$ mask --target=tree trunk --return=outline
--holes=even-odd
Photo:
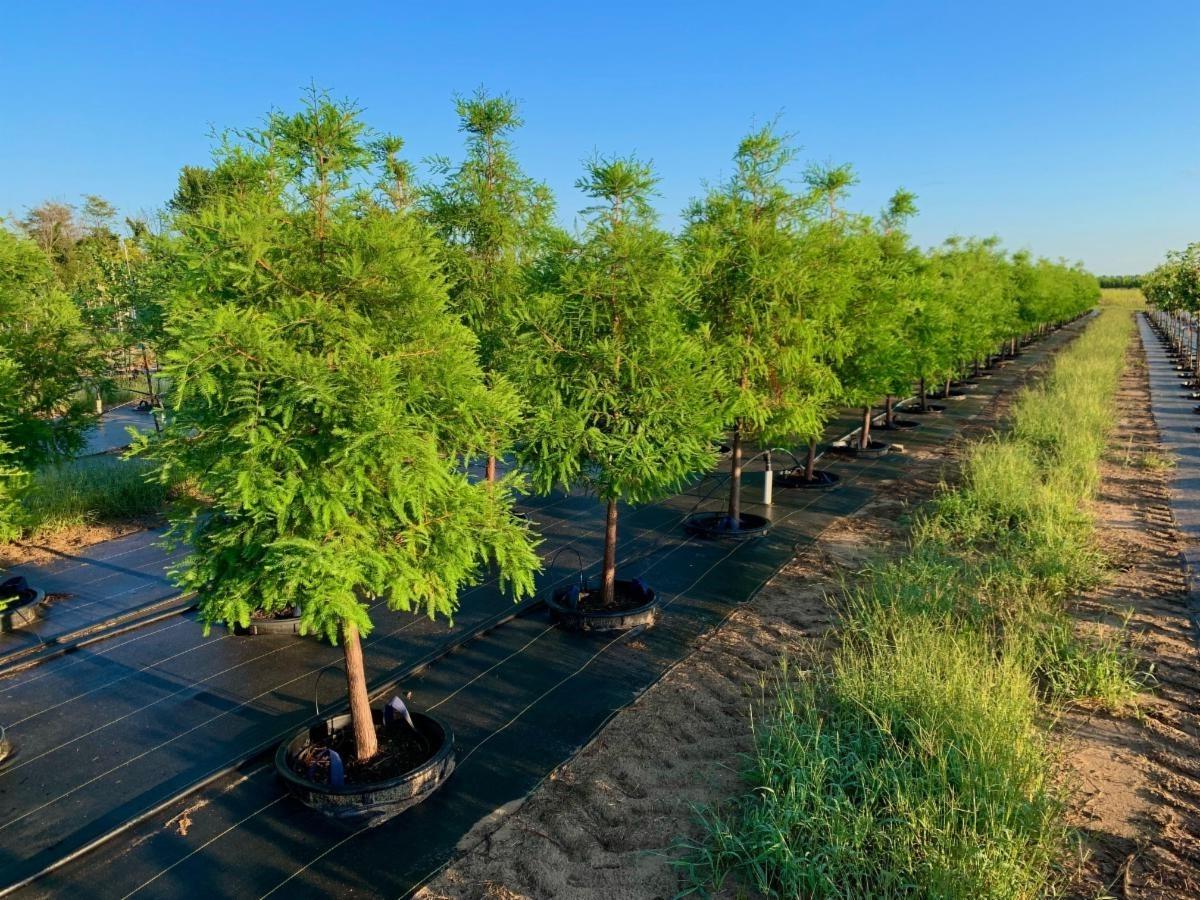
[[[740,500],[742,465],[741,431],[740,421],[734,423],[730,465],[730,489],[728,511],[732,530],[740,529]]]
[[[618,511],[616,499],[610,499],[607,504],[607,510],[602,579],[602,602],[606,605],[610,605],[614,602],[616,574],[616,553],[618,526]]]
[[[893,395],[889,394],[885,396],[885,424],[888,429],[894,428],[895,423]]]
[[[485,476],[487,484],[494,484],[496,480],[496,457],[489,454],[486,461],[486,472]]]
[[[923,412],[928,410],[927,398],[926,381],[924,377],[920,377],[919,382],[920,407]]]
[[[1010,341],[1010,356],[1014,359],[1017,355],[1017,338],[1013,337]]]
[[[378,741],[368,696],[361,643],[357,626],[346,621],[343,625],[343,650],[345,659],[347,687],[354,734],[357,760],[364,763],[378,753]]]
[[[945,384],[944,397],[948,400],[951,395],[951,389],[952,377],[948,375]]]
[[[156,397],[147,354],[143,344],[142,351],[143,364],[145,368],[150,407],[150,414],[155,427],[156,433],[161,433],[161,427],[157,416],[155,403]]]
[[[973,374],[974,377],[978,377],[981,373],[981,365],[980,358],[977,356],[974,361]]]
[[[860,431],[859,448],[865,450],[870,446],[870,433],[872,414],[872,408],[869,404],[863,407],[863,414],[862,425]]]
[[[805,467],[805,477],[806,481],[812,481],[814,478],[817,443],[815,439],[809,441]]]

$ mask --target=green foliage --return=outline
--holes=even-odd
[[[697,339],[685,327],[682,314],[691,302],[689,287],[671,237],[652,224],[647,194],[655,182],[649,167],[635,160],[618,158],[591,162],[578,186],[599,203],[591,208],[592,217],[580,239],[559,238],[534,273],[538,291],[519,349],[527,370],[520,386],[531,408],[520,458],[538,491],[582,482],[606,501],[648,502],[661,497],[716,461],[712,446],[723,420],[715,402],[715,376]]]
[[[442,186],[425,192],[430,220],[444,243],[450,307],[459,313],[478,338],[480,360],[493,392],[513,391],[507,372],[519,378],[524,364],[516,348],[518,330],[530,301],[531,284],[525,274],[547,240],[553,208],[549,190],[523,174],[512,153],[509,136],[521,124],[514,101],[504,96],[490,96],[480,90],[474,96],[456,100],[462,131],[468,135],[465,160],[455,169],[445,160],[435,160],[435,168],[446,177]],[[490,457],[511,440],[514,421],[501,419],[487,442]]]
[[[845,302],[847,271],[834,242],[803,244],[809,225],[811,200],[793,194],[787,187],[787,174],[795,153],[768,127],[747,136],[738,146],[733,177],[690,206],[682,239],[688,271],[696,286],[696,313],[706,340],[711,369],[720,373],[726,422],[767,443],[812,438],[820,434],[825,410],[839,388],[827,356],[831,324],[840,317]]]
[[[512,341],[529,293],[523,267],[536,259],[549,229],[554,207],[547,188],[524,175],[513,155],[508,135],[521,125],[515,102],[504,96],[490,96],[481,91],[470,97],[456,100],[461,130],[468,135],[465,160],[454,169],[446,160],[436,160],[436,169],[446,175],[443,185],[426,192],[430,218],[445,243],[451,308],[460,313],[479,339],[481,361],[488,372],[498,372],[512,365]]]
[[[109,521],[126,521],[160,514],[168,499],[170,486],[153,477],[151,466],[145,459],[125,460],[106,454],[49,465],[37,470],[20,496],[20,508],[16,522],[24,534],[34,537],[44,536],[63,529]]]
[[[1167,311],[1182,311],[1195,312],[1200,310],[1200,242],[1188,245],[1184,250],[1168,252],[1166,261],[1143,277],[1141,288],[1147,300],[1156,308]]]
[[[1144,276],[1142,275],[1099,275],[1097,279],[1099,286],[1104,289],[1135,289],[1140,287]]]
[[[171,250],[180,265],[165,317],[171,346],[164,369],[173,386],[164,434],[142,439],[135,451],[156,461],[160,479],[193,481],[206,507],[175,512],[171,534],[194,548],[175,575],[183,587],[197,590],[203,621],[246,624],[254,611],[302,607],[302,629],[336,639],[343,626],[369,631],[368,602],[382,596],[391,608],[452,616],[460,588],[478,579],[482,565],[493,562],[519,595],[530,593],[538,563],[530,533],[512,512],[513,478],[490,486],[470,481],[460,461],[485,449],[495,421],[513,419],[512,399],[485,386],[471,332],[449,312],[436,239],[412,209],[396,200],[408,196],[397,138],[373,142],[355,108],[314,94],[299,114],[272,113],[262,129],[231,134],[217,152],[208,184],[234,187],[197,191],[203,202],[178,202]]]
[[[945,490],[917,520],[907,555],[866,571],[847,594],[840,643],[827,670],[782,678],[755,728],[755,747],[745,774],[751,791],[733,805],[701,813],[707,837],[681,862],[697,891],[718,886],[729,877],[768,896],[870,897],[1038,897],[1055,891],[1067,836],[1051,746],[1041,731],[1042,703],[1081,702],[1119,711],[1134,703],[1143,677],[1119,627],[1082,632],[1062,605],[1072,593],[1095,584],[1104,564],[1095,548],[1086,503],[1092,496],[1132,325],[1128,310],[1111,307],[1059,358],[1045,382],[1017,399],[1013,433],[983,440],[967,451],[961,487]]]
[[[13,463],[28,468],[77,451],[83,444],[83,433],[95,419],[87,402],[80,397],[80,389],[102,373],[102,359],[84,327],[77,309],[60,286],[47,258],[32,241],[0,228],[0,441],[11,447]]]

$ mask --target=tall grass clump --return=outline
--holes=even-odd
[[[162,511],[170,488],[153,478],[148,478],[149,464],[139,459],[128,460],[106,454],[72,460],[38,469],[21,495],[20,523],[25,534],[31,537],[43,536],[67,528],[152,515]]]
[[[959,486],[947,487],[915,518],[906,554],[865,571],[843,594],[840,644],[826,667],[804,676],[783,672],[755,726],[755,747],[745,771],[751,791],[725,807],[701,811],[706,836],[682,861],[697,892],[720,886],[728,877],[771,897],[1033,897],[1055,892],[1069,832],[1063,822],[1063,797],[1055,785],[1055,758],[1042,726],[1046,704],[1083,701],[1115,710],[1132,702],[1138,687],[1136,667],[1119,634],[1105,638],[1081,635],[1065,608],[1065,600],[1103,575],[1088,504],[1099,481],[1099,463],[1114,421],[1113,403],[1133,325],[1127,308],[1109,307],[1058,359],[1040,384],[1020,392],[1008,431],[979,440],[964,455]]]

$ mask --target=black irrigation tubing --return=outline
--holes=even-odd
[[[636,631],[625,633],[608,642],[595,653],[590,656],[583,664],[567,674],[520,712],[479,741],[467,752],[460,763],[460,767],[467,762],[473,753],[489,739],[502,731],[514,722],[546,696],[587,667],[611,646],[637,632]],[[684,589],[663,605],[668,607],[682,594],[686,593],[706,577],[709,573],[737,551],[738,547],[734,545],[729,548],[723,556],[712,562],[705,572],[692,581],[692,585]],[[278,801],[272,801],[239,821],[191,853],[187,858],[202,850],[216,840],[273,806]],[[554,628],[548,627],[541,631],[514,653],[503,659],[472,679],[472,683],[511,659]],[[321,854],[296,871],[267,894],[273,893],[301,872],[326,855],[341,846],[355,835],[351,835],[328,848]],[[787,519],[800,514],[819,498],[814,497],[802,507],[794,509],[781,519],[781,523]],[[155,880],[167,871],[181,863],[184,859],[179,859],[144,883],[135,892]],[[882,465],[881,461],[858,469],[858,479],[865,478],[867,473]],[[462,685],[431,708],[441,705],[451,699],[468,685]],[[767,575],[756,585],[751,595],[755,595],[771,576]],[[665,560],[665,555],[655,560],[650,568],[654,568]],[[733,614],[734,606],[726,615]]]
[[[477,741],[460,759],[456,769],[460,771],[479,748],[506,729],[548,696],[587,668],[609,649],[624,640],[641,633],[644,627],[618,634],[602,645],[581,664],[564,675],[511,717]],[[266,899],[319,861],[368,830],[365,826],[327,847],[261,896]],[[534,643],[553,630],[555,626],[548,626],[515,651],[480,673],[429,708],[434,709],[451,699],[471,684],[523,653]],[[673,594],[661,607],[665,610],[680,597],[686,595],[741,548],[734,544],[721,556],[717,558],[687,586]],[[775,573],[771,572],[759,580],[747,597],[728,608],[721,617],[709,630],[719,627],[733,614],[756,596]],[[259,808],[192,852],[189,857],[272,807],[275,801]],[[864,481],[876,470],[886,465],[881,459],[856,468],[848,483]],[[776,521],[780,525],[804,512],[819,500],[814,496],[801,506],[793,509]],[[607,714],[584,739],[584,745],[589,744],[621,708]],[[406,889],[406,894],[416,890],[445,867],[447,860]],[[638,692],[643,693],[673,670],[682,660],[675,660]],[[169,869],[179,865],[184,859],[179,859],[134,890],[129,896],[156,880]],[[805,543],[815,543],[830,526],[826,526]],[[549,776],[549,772],[530,789],[535,790]],[[651,569],[666,559],[665,555],[655,560]],[[690,542],[685,540],[676,550]],[[644,556],[653,555],[651,549]]]
[[[136,824],[135,820],[129,820],[111,832],[97,841],[89,844],[77,851],[61,859],[52,868],[58,868],[59,866],[76,858],[80,855],[87,849],[97,846],[105,840],[115,836]],[[504,622],[512,619],[526,611],[534,605],[530,603],[526,610],[514,609],[501,617],[502,621],[494,617],[490,620],[483,622],[478,628],[473,630],[473,633],[477,635],[497,627]],[[376,685],[372,693],[378,694],[394,688],[399,681],[394,677],[388,681],[386,681],[381,685]],[[200,789],[204,786],[211,782],[211,778],[219,777],[219,773],[215,773],[209,778],[204,780],[203,784],[194,783],[188,790],[181,792],[180,797],[186,796]],[[658,548],[661,546],[662,540],[659,541],[648,550],[641,554],[639,558],[646,559],[652,558],[658,552]],[[818,498],[814,497],[809,503],[800,508],[794,509],[780,520],[782,522],[800,513],[810,505],[816,502]],[[432,654],[433,658],[440,658],[447,653],[452,651],[456,646],[460,646],[460,644],[453,644],[439,649],[436,653]],[[883,463],[877,463],[858,468],[859,478],[863,477],[869,472],[881,465]],[[729,556],[736,552],[737,547],[731,547],[729,551],[710,567],[708,571],[723,561]],[[574,672],[568,675],[567,678],[572,677],[588,665],[599,653],[591,658],[581,667]],[[429,663],[426,661],[419,662],[412,667],[412,671],[417,671],[422,668],[426,667]],[[652,569],[664,561],[669,554],[658,558],[648,567]],[[761,583],[765,583],[772,576],[768,575],[759,585],[755,587],[751,595],[756,594],[761,587]],[[156,807],[156,811],[169,806],[172,801],[168,800]],[[690,541],[684,541],[671,551],[671,554],[682,547],[687,545]],[[13,888],[23,886],[40,875],[36,875]],[[468,758],[483,742],[477,743],[467,755]],[[240,768],[246,764],[244,760],[240,765],[233,767],[234,769]],[[274,741],[263,742],[267,746],[274,743]],[[616,641],[615,640],[600,651],[601,652]],[[337,847],[327,849],[326,853],[330,852]],[[674,598],[666,604],[667,606],[674,602]],[[6,890],[2,893],[8,893],[12,888]],[[410,677],[406,675],[400,677]],[[308,865],[312,865],[313,860]],[[680,596],[677,593],[676,597]],[[145,817],[138,817],[140,819]],[[302,869],[297,871],[304,871]]]
[[[494,737],[502,732],[548,696],[587,668],[609,649],[621,641],[643,633],[645,625],[618,634],[606,642],[580,665],[567,673],[513,716],[479,740],[463,754],[455,768],[460,771],[476,751]],[[429,707],[431,711],[445,704],[474,683],[522,654],[533,644],[548,634],[558,629],[551,623],[515,651],[488,667]],[[156,880],[168,871],[279,802],[282,796],[256,810],[187,855],[175,861],[126,896],[130,896]],[[669,600],[663,602],[661,608],[665,610],[680,596],[687,594],[706,578],[711,572],[742,548],[737,544],[730,544],[725,553],[717,558],[686,587],[674,593]],[[372,827],[363,826],[332,845],[302,866],[261,897],[270,896],[322,858]],[[746,599],[731,607],[715,626],[718,627],[741,606],[753,598],[770,579],[773,574],[762,579]],[[657,557],[642,573],[651,571],[676,551],[696,542],[697,538],[689,537],[681,540],[669,553]],[[793,509],[779,520],[779,525],[806,511],[821,498],[814,496],[801,506]],[[865,480],[868,474],[884,464],[880,460],[859,468],[850,483]],[[411,675],[396,678],[394,683],[372,691],[373,697],[398,688],[401,681]],[[641,555],[642,559],[654,557],[661,544],[661,539]],[[589,741],[618,710],[614,710],[585,741]],[[260,773],[269,766],[256,768],[252,774]],[[599,562],[585,567],[589,570],[599,567]],[[651,684],[666,676],[664,671]],[[565,576],[563,581],[574,576]]]
[[[540,596],[516,605],[487,619],[456,640],[441,646],[416,662],[390,674],[383,682],[375,684],[370,691],[373,697],[394,689],[401,679],[409,677],[427,667],[430,662],[456,650],[477,637],[519,616],[524,615],[541,606],[543,602]],[[231,774],[246,764],[247,760],[261,756],[265,749],[272,747],[295,730],[289,727],[286,732],[282,731],[257,745],[248,754],[240,752],[238,761],[217,767],[172,797],[83,845],[86,850],[94,849],[158,812],[166,805],[180,800],[227,774]],[[0,896],[5,896],[11,891],[27,885],[77,858],[80,854],[72,852],[12,886],[0,891]],[[114,770],[109,770],[86,782],[0,826],[2,830],[55,802],[110,774]],[[193,727],[163,743],[169,743],[206,725],[233,711],[229,710]],[[287,684],[321,671],[337,662],[313,668],[290,680]],[[592,527],[568,542],[573,545],[602,529]],[[634,535],[621,542],[624,546],[637,539],[637,535],[655,530],[656,525],[634,531]],[[156,747],[125,761],[120,768],[160,748]],[[416,619],[384,636],[389,636],[422,621]],[[240,708],[255,700],[257,696],[233,709]],[[333,708],[340,708],[346,704],[343,700]],[[0,771],[1,776],[12,769]],[[180,690],[186,690],[195,685],[189,685]],[[472,589],[480,589],[482,585]]]
[[[42,643],[0,655],[0,680],[35,665],[90,645],[160,621],[173,615],[185,613],[195,608],[194,596],[189,593],[154,601],[116,616],[55,637]],[[535,506],[530,511],[534,513],[555,509],[579,495],[566,494],[554,502]],[[95,600],[87,603],[69,606],[72,612],[103,601]],[[489,577],[474,587],[482,587],[494,583],[495,577]],[[148,613],[155,614],[145,619],[137,618]],[[110,630],[105,630],[118,625],[126,626]],[[7,689],[0,685],[0,693]],[[106,580],[102,578],[91,584]],[[78,640],[86,636],[87,640]]]
[[[144,705],[127,711],[120,716],[54,747],[45,750],[36,756],[25,759],[17,765],[0,770],[0,778],[46,755],[102,730],[160,703],[164,702],[217,678],[245,665],[249,665],[268,656],[294,649],[297,645],[293,642],[271,646],[267,652],[242,660],[236,664],[208,675],[201,679],[192,681],[173,692]],[[136,675],[164,662],[205,646],[214,646],[216,642],[194,644],[186,650],[145,665],[138,670],[93,688],[85,693],[90,693]],[[415,617],[400,627],[382,635],[382,637],[389,637],[422,623],[423,619]],[[307,671],[302,676],[316,673],[319,677],[324,670],[341,665],[337,660]],[[19,721],[24,722],[62,705],[63,701],[26,716]],[[559,548],[559,552],[600,529],[588,529],[573,539],[570,543]],[[464,597],[485,588],[495,581],[495,578],[490,578],[464,593]],[[648,532],[652,528],[646,528],[637,532],[624,543],[635,540],[637,534]],[[366,645],[369,646],[381,638],[367,639]],[[0,826],[1,831],[15,820],[11,820]],[[383,601],[378,599],[371,608],[377,608]],[[531,608],[537,604],[527,600],[525,605]],[[222,635],[217,641],[229,639],[231,635]],[[449,645],[452,649],[457,645],[452,641]],[[469,639],[469,631],[462,640]],[[251,699],[259,699],[260,695]]]

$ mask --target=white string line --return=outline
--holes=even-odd
[[[157,635],[183,624],[188,624],[185,620],[151,632],[146,632],[93,653],[86,657],[76,659],[51,671],[46,671],[7,687],[2,693],[7,694],[43,678],[63,671],[63,670],[107,654],[117,649]],[[534,512],[552,509],[561,505],[570,499],[575,495],[567,495],[551,504],[532,508]],[[462,595],[469,596],[470,591],[482,589],[498,579],[490,577]],[[192,649],[213,645],[206,640],[195,645]],[[149,665],[153,665],[174,658],[170,656]]]
[[[103,683],[90,690],[33,713],[18,721],[11,723],[15,726],[53,709],[119,683],[193,651],[217,646],[223,641],[237,636],[228,632],[214,640],[204,639],[200,642],[186,649],[143,666],[122,676]],[[192,687],[198,686],[242,666],[274,654],[299,646],[294,644],[280,646],[260,655],[247,658],[219,672],[214,673],[200,680],[190,682],[171,694],[135,709],[118,718],[98,727],[74,740],[87,736],[122,719],[151,707]],[[73,741],[68,742],[47,750],[41,755],[60,749]],[[368,608],[373,610],[381,601],[377,601]],[[177,677],[168,672],[163,672],[166,677]]]
[[[289,680],[274,686],[216,715],[211,717],[143,752],[127,759],[121,763],[80,784],[8,821],[0,824],[0,831],[58,802],[114,772],[163,748],[209,724],[231,714],[280,689],[329,667],[332,663],[328,663],[307,671]],[[426,620],[422,619],[414,619],[413,621],[382,636],[371,639],[365,642],[368,646],[395,635]],[[590,531],[583,534],[561,546],[569,546],[582,540]],[[481,584],[467,591],[463,596],[467,596],[474,592],[482,589],[486,585]],[[18,767],[13,767],[0,773],[1,777]],[[165,697],[143,708],[150,706],[169,698]],[[651,528],[643,528],[639,533],[649,532]],[[188,688],[185,687],[174,693],[179,693]],[[129,714],[114,721],[127,718]],[[44,756],[52,750],[39,755]],[[88,734],[101,729],[97,728]],[[230,670],[238,667],[233,665]],[[297,643],[289,646],[299,646]],[[636,538],[629,538],[630,542]],[[552,552],[557,552],[558,547]]]
[[[2,778],[6,771],[11,771],[95,733],[186,691],[243,666],[279,652],[299,646],[293,643],[247,659],[198,681],[193,681],[174,692],[126,713],[55,747],[47,749],[37,756],[25,760],[19,765],[0,772]],[[214,646],[233,635],[226,634],[216,641],[204,641],[180,652],[148,664],[135,671],[100,685],[69,700],[65,700],[32,714],[12,724],[16,725],[29,720],[43,713],[132,677],[156,666],[197,649]],[[492,576],[463,593],[463,598],[485,589],[498,580],[498,576]],[[413,622],[383,637],[389,637],[417,623]],[[368,608],[372,611],[385,601],[378,600]],[[556,506],[570,498],[565,498],[545,508]]]
[[[463,759],[459,765],[464,764],[469,757],[485,743],[501,731],[505,729],[522,716],[548,694],[554,690],[559,686],[569,680],[589,666],[596,658],[603,653],[610,647],[623,637],[627,636],[631,632],[627,631],[619,634],[601,648],[581,666],[578,669],[564,677],[558,684],[548,690],[536,699],[524,709],[498,730],[493,732],[474,746]],[[321,859],[329,853],[336,849],[354,837],[366,830],[366,827],[353,833],[329,848],[324,852],[315,858],[303,867],[295,872],[265,895],[262,896],[268,896],[276,891],[280,887]],[[689,591],[713,570],[718,565],[723,562],[740,549],[740,544],[731,548],[729,552],[715,562],[700,576],[685,590]],[[814,498],[804,505],[795,509],[791,512],[785,515],[783,519],[779,520],[780,524],[812,506],[821,498],[814,496]],[[690,538],[678,544],[667,554],[665,554],[657,560],[648,568],[643,571],[649,571],[655,567],[667,557],[682,547],[692,542],[693,538]],[[677,594],[670,600],[661,605],[665,608],[675,602],[681,594]],[[870,471],[877,467],[879,463],[875,463],[865,467],[865,471]],[[553,628],[553,625],[533,639],[536,640]],[[566,547],[576,542],[580,539],[578,538],[562,546]],[[247,821],[258,813],[253,813],[241,821]],[[214,718],[218,718],[226,714],[230,711],[228,711]],[[233,830],[238,826],[235,825],[226,831]],[[0,827],[1,830],[11,822]],[[642,529],[643,533],[651,529]],[[555,553],[560,548],[556,548]],[[595,565],[594,563],[588,569]],[[510,657],[518,654],[512,654]],[[860,478],[862,473],[860,470]],[[529,643],[534,643],[531,640]],[[404,629],[398,629],[398,631]]]
[[[1,824],[0,831],[64,799],[115,772],[145,757],[214,722],[240,710],[266,696],[329,667],[329,663],[306,671],[285,682],[278,684],[224,711],[201,722],[150,748],[71,788],[57,796]],[[395,634],[417,624],[422,620],[415,620],[391,633]]]
[[[184,619],[172,622],[154,630],[143,631],[125,640],[106,645],[102,648],[88,654],[76,657],[59,666],[37,671],[32,677],[15,682],[4,689],[3,693],[7,695],[21,688],[47,677],[61,673],[65,670],[84,663],[98,660],[116,650],[134,643],[160,635],[174,628],[189,624],[189,620]],[[150,624],[158,625],[162,622]]]
[[[282,794],[212,837],[148,879],[123,896],[122,900],[126,900],[142,890],[176,867],[204,850],[209,846],[222,838],[227,834],[237,829],[244,822],[256,816],[282,801],[287,796]]]

